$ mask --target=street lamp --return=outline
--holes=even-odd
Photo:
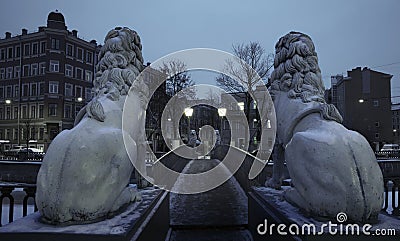
[[[12,100],[9,99],[5,100],[5,103],[9,105],[10,103],[11,105],[11,101]]]
[[[83,100],[83,98],[82,97],[78,97],[77,100],[78,102],[82,102]]]
[[[359,99],[358,102],[360,103],[364,103],[364,99]]]
[[[240,110],[243,111],[244,109],[244,102],[238,102],[237,105],[238,105]]]
[[[185,108],[184,111],[185,116],[189,117],[188,118],[188,130],[187,137],[189,143],[190,127],[190,118],[193,114],[193,109],[189,107],[187,108]]]
[[[225,108],[218,108],[218,114],[221,118],[220,123],[220,137],[221,141],[220,139],[221,145],[223,142],[222,129],[223,121],[223,117],[225,117],[227,112],[227,109]]]

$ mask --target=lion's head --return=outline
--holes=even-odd
[[[321,72],[318,63],[318,59],[314,44],[308,35],[298,32],[291,32],[280,38],[275,47],[274,71],[272,72],[270,81],[271,85],[271,90],[283,91],[288,93],[288,98],[299,98],[305,103],[313,101],[321,103],[321,114],[326,119],[341,122],[342,118],[337,110],[335,106],[326,104],[324,97],[325,88],[322,81]]]
[[[137,77],[144,67],[142,53],[141,54],[142,47],[139,36],[136,32],[125,27],[117,27],[107,33],[104,43],[99,54],[99,61],[96,67],[96,77],[93,84],[94,99],[87,104],[86,111],[89,116],[97,120],[102,121],[105,119],[103,107],[99,101],[99,98],[105,96],[112,100],[118,100],[122,96],[127,95],[130,88],[134,83]],[[145,88],[143,84],[141,89]]]

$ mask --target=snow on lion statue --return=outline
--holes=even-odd
[[[124,102],[132,85],[131,89],[135,102],[135,118],[132,122],[129,134],[135,155],[138,168],[144,168],[144,156],[143,149],[145,141],[145,105],[148,99],[148,90],[143,80],[135,79],[143,68],[143,62],[140,39],[137,33],[127,28],[117,27],[109,32],[105,39],[105,43],[99,54],[99,61],[93,89],[95,96],[77,115],[74,128],[70,130],[63,130],[51,143],[45,156],[37,178],[37,184],[36,203],[44,222],[55,224],[68,224],[96,222],[111,216],[122,210],[130,203],[140,198],[137,191],[128,185],[133,167],[123,143],[122,116]]]
[[[285,199],[313,216],[330,218],[334,219],[338,213],[345,212],[350,220],[364,222],[376,220],[383,203],[383,178],[374,154],[366,139],[358,133],[347,129],[341,124],[342,118],[335,106],[327,104],[324,99],[324,89],[314,45],[310,37],[304,34],[296,32],[292,32],[280,38],[276,46],[276,54],[274,62],[274,69],[270,81],[271,85],[270,92],[274,102],[277,118],[277,138],[273,156],[274,162],[274,170],[273,177],[267,181],[267,185],[276,188],[280,188],[283,166],[285,160],[293,186],[284,193]]]

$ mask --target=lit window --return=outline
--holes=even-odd
[[[379,100],[374,100],[373,103],[374,108],[375,107],[379,107]]]

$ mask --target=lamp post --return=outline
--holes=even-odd
[[[187,136],[188,142],[189,144],[190,127],[190,118],[193,114],[193,109],[189,107],[187,108],[185,108],[184,111],[185,116],[189,117],[188,118],[188,125],[187,130],[188,128]]]
[[[225,108],[218,108],[218,114],[221,118],[220,123],[220,132],[221,144],[223,144],[222,128],[223,122],[223,117],[227,116],[226,115],[227,109]]]

